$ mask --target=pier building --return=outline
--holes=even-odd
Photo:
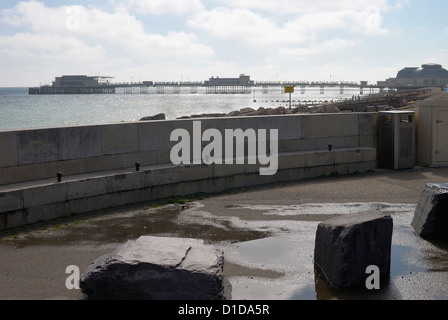
[[[106,77],[79,75],[65,75],[61,77],[56,77],[51,86],[43,86],[35,88],[29,88],[29,94],[102,94],[115,93],[115,87],[108,81],[113,77]]]
[[[238,93],[250,93],[252,88],[255,84],[255,82],[250,80],[250,76],[245,75],[241,74],[239,78],[221,78],[217,77],[217,78],[213,77],[203,83],[206,88],[207,93],[218,93],[216,94],[231,93],[233,94]]]
[[[53,83],[53,87],[93,87],[103,85],[109,85],[109,80],[107,79],[112,79],[112,77],[102,77],[94,76],[96,77],[91,77],[84,75],[67,75],[69,76],[56,77]]]

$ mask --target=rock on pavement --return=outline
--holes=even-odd
[[[164,238],[145,236],[133,241],[129,241],[114,251],[97,259],[86,271],[80,279],[80,286],[83,293],[88,295],[89,299],[126,300],[132,299],[145,300],[224,300],[223,271],[224,258],[223,252],[210,245],[206,245],[202,240],[175,238]]]
[[[370,275],[366,275],[366,270],[368,266],[375,265],[380,269],[381,276],[390,275],[391,247],[393,228],[393,222],[392,217],[385,214],[380,211],[373,210],[370,211],[339,216],[320,223],[316,233],[314,259],[316,264],[324,274],[329,282],[334,286],[341,289],[365,284],[366,278]]]
[[[448,239],[448,183],[443,184],[428,184],[422,194],[419,202],[414,213],[414,217],[411,224],[417,234],[423,238],[428,240],[433,239],[439,240],[440,239]]]

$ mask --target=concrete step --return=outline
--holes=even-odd
[[[182,196],[203,193],[213,193],[235,188],[313,178],[336,173],[342,175],[373,170],[376,166],[376,148],[360,147],[356,148],[341,148],[330,150],[320,150],[280,153],[278,157],[278,170],[276,175],[260,176],[260,164],[249,164],[248,158],[244,158],[244,164],[216,164],[210,165],[200,164],[176,166],[170,163],[146,166],[142,165],[139,171],[134,168],[112,170],[64,176],[59,183],[57,178],[37,180],[0,186],[0,230],[87,212],[178,196]]]

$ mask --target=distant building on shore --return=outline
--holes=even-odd
[[[443,87],[448,85],[448,70],[442,68],[442,65],[433,63],[423,64],[421,68],[415,67],[407,67],[399,71],[396,78],[391,78],[385,81],[379,81],[377,86],[384,87],[404,88],[431,87]]]
[[[205,86],[236,86],[240,87],[249,86],[253,86],[255,81],[251,81],[249,76],[243,74],[238,78],[221,78],[217,77],[217,78],[213,77],[206,81],[204,83]]]

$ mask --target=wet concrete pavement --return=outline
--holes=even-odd
[[[418,168],[410,171],[392,171],[384,170],[374,173],[341,177],[329,177],[294,183],[231,191],[220,195],[196,197],[192,202],[171,204],[149,203],[84,215],[0,234],[0,299],[26,300],[58,299],[87,299],[80,291],[66,289],[66,266],[77,265],[83,273],[95,259],[113,250],[125,242],[145,235],[202,239],[224,250],[225,263],[224,271],[227,282],[227,298],[235,300],[324,300],[328,299],[399,300],[448,300],[448,244],[425,241],[417,236],[410,225],[416,205],[427,183],[446,183],[448,179],[448,168],[438,169]],[[394,221],[391,270],[390,278],[382,279],[380,290],[370,291],[364,288],[345,290],[334,290],[314,266],[313,259],[315,233],[320,222],[340,214],[370,210],[378,209],[391,214]]]

